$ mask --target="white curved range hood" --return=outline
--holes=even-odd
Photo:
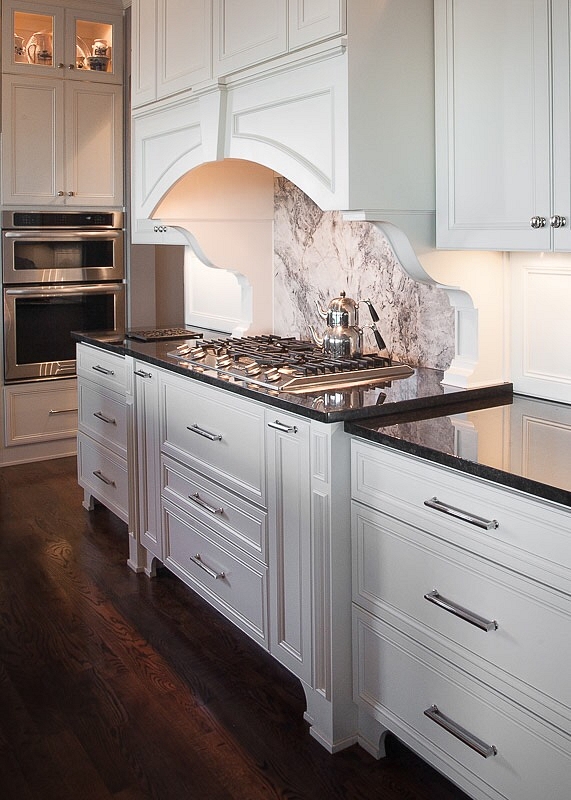
[[[346,219],[368,221],[380,227],[405,270],[413,279],[445,288],[457,315],[457,353],[444,381],[457,386],[470,386],[478,356],[477,314],[469,295],[457,287],[447,287],[434,280],[421,264],[417,255],[433,247],[434,205],[433,62],[432,40],[425,35],[430,20],[416,20],[412,27],[408,13],[397,6],[389,35],[373,47],[345,46],[313,53],[312,59],[283,63],[275,62],[263,72],[258,68],[241,72],[235,80],[155,103],[147,110],[138,110],[133,117],[133,240],[137,242],[137,223],[156,218],[161,201],[189,172],[205,164],[234,158],[262,165],[292,181],[323,210],[341,211]],[[395,27],[400,25],[409,45],[404,47]],[[182,231],[182,240],[192,245],[191,239]],[[352,30],[350,42],[360,40]]]

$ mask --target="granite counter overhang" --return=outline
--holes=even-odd
[[[441,383],[443,371],[415,366],[415,374],[409,378],[393,381],[373,391],[352,392],[351,404],[332,408],[323,403],[325,393],[299,394],[278,393],[258,388],[251,389],[238,382],[224,379],[211,372],[206,373],[190,369],[166,354],[175,347],[173,342],[146,342],[125,338],[118,333],[94,332],[73,332],[72,336],[78,342],[94,345],[115,353],[131,356],[156,366],[190,378],[213,385],[289,412],[325,423],[343,422],[384,416],[407,411],[432,409],[467,401],[480,403],[484,405],[511,402],[513,388],[510,382],[474,389],[443,387]]]
[[[486,409],[479,401],[456,404],[447,408],[434,408],[414,411],[383,418],[379,417],[366,420],[346,421],[344,428],[347,433],[374,443],[387,446],[400,451],[534,496],[566,506],[571,508],[571,453],[569,457],[569,468],[554,475],[550,466],[538,459],[526,462],[526,470],[533,474],[534,478],[528,477],[520,465],[511,464],[501,468],[491,463],[490,454],[462,457],[450,451],[454,449],[438,439],[434,430],[448,420],[452,421],[467,412],[472,412],[479,425],[486,425]],[[567,429],[571,430],[571,406],[515,394],[509,404],[510,415],[517,417],[524,409],[534,408],[538,420],[547,419],[549,412],[556,412]],[[498,407],[499,403],[495,405],[488,404],[488,412]],[[507,435],[513,437],[515,432],[511,428]],[[510,452],[514,444],[509,441]]]

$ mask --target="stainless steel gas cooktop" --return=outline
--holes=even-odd
[[[313,343],[292,338],[269,335],[239,338],[184,342],[166,354],[194,370],[229,376],[247,386],[269,389],[279,392],[298,393],[309,393],[330,390],[337,390],[376,385],[398,379],[410,377],[415,371],[409,366],[389,359],[374,353],[357,355],[350,358],[332,359]]]

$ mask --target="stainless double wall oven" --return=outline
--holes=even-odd
[[[123,214],[119,212],[41,211],[3,211],[2,223],[3,302],[4,316],[4,378],[6,383],[74,376],[75,372],[75,343],[71,336],[73,330],[105,331],[118,332],[125,328],[124,248]]]

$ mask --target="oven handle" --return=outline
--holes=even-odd
[[[114,284],[104,283],[100,284],[49,285],[39,288],[40,287],[28,288],[24,287],[20,288],[6,287],[4,291],[6,295],[23,296],[34,298],[49,297],[56,295],[69,294],[79,294],[104,293],[113,294],[119,292],[119,287],[123,287],[124,283]]]
[[[44,241],[49,240],[59,240],[63,239],[67,240],[78,241],[85,240],[86,238],[101,239],[118,239],[123,235],[123,231],[119,229],[98,231],[87,230],[75,231],[64,230],[58,231],[42,229],[43,230],[19,231],[4,231],[3,234],[6,239],[39,239]]]

